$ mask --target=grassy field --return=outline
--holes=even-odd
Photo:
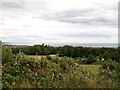
[[[93,75],[97,75],[99,72],[99,67],[100,69],[101,65],[87,65],[81,64],[80,67],[82,70],[90,73]]]

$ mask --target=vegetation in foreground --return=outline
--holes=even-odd
[[[57,57],[46,56],[46,58],[42,58],[39,60],[34,60],[34,58],[28,56],[21,52],[14,54],[13,54],[11,49],[3,46],[3,50],[2,54],[3,58],[2,67],[3,68],[2,75],[3,82],[2,84],[3,88],[65,88],[69,87],[74,88],[114,88],[120,88],[120,84],[119,86],[120,80],[120,62],[119,58],[115,59],[109,59],[109,55],[107,59],[104,58],[104,61],[101,60],[103,60],[103,56],[98,58],[98,56],[94,56],[90,54],[86,59],[86,57],[82,58],[78,57],[77,58],[61,57],[60,58],[56,56]],[[90,61],[93,63],[91,70],[90,69],[90,64],[87,66],[87,62],[91,62]],[[99,69],[95,70],[95,66],[99,67]],[[97,65],[94,65],[99,63],[102,66]],[[83,63],[86,64],[86,65],[83,65]]]

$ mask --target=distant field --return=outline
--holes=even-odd
[[[99,67],[100,69],[101,65],[94,65],[90,64],[92,65],[84,64],[80,64],[80,68],[82,68],[82,70],[90,73],[93,75],[97,75],[99,72]],[[36,60],[41,60],[41,58],[46,58],[46,55],[36,55],[38,56],[34,55],[27,55],[30,57],[35,59]],[[57,57],[54,55],[49,55],[52,57]]]
[[[46,58],[47,55],[28,55],[28,57],[34,58],[36,60],[41,60],[41,58]],[[55,57],[56,57],[56,55],[50,55],[48,56]]]
[[[29,57],[33,57],[31,58],[37,59],[46,58],[46,56],[49,56],[47,55],[26,55]],[[49,55],[50,56],[53,58],[57,57],[62,58],[56,55]]]
[[[85,65],[81,64],[80,67],[80,69],[81,67],[83,71],[89,72],[93,75],[97,75],[99,72],[99,67],[100,69],[101,65]]]
[[[28,55],[28,57],[34,58],[36,60],[41,60],[41,58],[46,58],[46,56],[44,55]]]

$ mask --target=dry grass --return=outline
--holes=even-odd
[[[32,58],[36,61],[38,61],[42,59],[42,58],[46,58],[46,56],[44,55],[28,55],[28,57]]]

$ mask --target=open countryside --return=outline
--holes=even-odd
[[[73,47],[68,45],[60,47],[54,47],[43,44],[41,45],[36,45],[18,48],[11,47],[4,45],[1,46],[2,50],[2,81],[2,87],[5,88],[69,88],[119,88],[119,80],[120,72],[119,74],[120,66],[120,48],[101,48],[83,47],[79,46],[77,47]]]
[[[98,90],[102,89],[109,90],[120,90],[120,37],[118,27],[120,27],[120,23],[118,23],[120,19],[120,14],[119,12],[120,8],[120,4],[119,0],[0,0],[0,53],[0,89],[12,89],[10,90],[19,89],[49,89],[53,90],[61,88],[62,89],[85,89]]]
[[[101,64],[99,64],[93,65],[95,64],[92,65],[80,64],[80,68],[87,72],[94,74],[92,75],[97,75],[99,73],[99,69],[101,66]],[[28,57],[30,57],[37,61],[41,60],[42,58],[47,59],[46,55],[28,55]],[[52,58],[56,58],[58,56],[56,55],[48,55],[52,57]],[[60,58],[60,57],[59,56],[59,58]]]

